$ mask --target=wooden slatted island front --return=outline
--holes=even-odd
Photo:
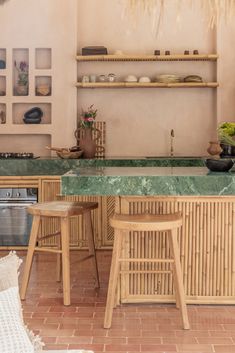
[[[61,178],[62,184],[62,195],[96,195],[115,198],[115,204],[116,212],[135,214],[146,212],[163,214],[180,211],[183,215],[183,227],[182,232],[179,236],[184,283],[188,303],[235,304],[235,173],[208,173],[207,168],[197,167],[164,167],[131,167],[106,167],[86,168],[82,167],[75,170],[71,170]],[[171,275],[163,275],[135,273],[121,275],[119,298],[122,303],[145,302],[170,302],[174,300]],[[158,236],[150,232],[144,238],[141,233],[133,232],[124,247],[127,257],[164,257],[168,254],[169,250],[164,233]],[[146,269],[153,270],[157,267],[148,268],[143,263],[129,269],[138,271]]]

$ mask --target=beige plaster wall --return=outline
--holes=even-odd
[[[159,73],[199,74],[206,80],[216,80],[217,72],[222,84],[218,94],[218,103],[216,90],[210,89],[140,89],[78,90],[78,109],[85,108],[91,104],[95,104],[99,112],[98,119],[107,121],[107,152],[109,156],[125,155],[152,156],[170,154],[170,130],[175,129],[175,141],[174,146],[176,155],[205,155],[209,140],[215,137],[217,121],[217,105],[219,112],[218,116],[219,120],[232,120],[234,116],[234,105],[235,75],[233,55],[230,50],[234,47],[234,28],[221,26],[218,38],[216,30],[209,30],[201,12],[195,7],[191,9],[184,8],[179,15],[181,20],[177,21],[177,9],[172,1],[168,1],[168,8],[165,13],[160,32],[157,37],[153,31],[149,18],[140,17],[134,28],[130,19],[123,14],[123,5],[126,0],[78,0],[78,47],[80,51],[83,46],[92,45],[105,45],[111,53],[118,49],[131,54],[137,53],[152,54],[154,49],[169,50],[173,53],[183,53],[185,49],[191,50],[198,49],[200,53],[210,53],[218,51],[221,56],[217,64],[208,62],[150,63],[82,63],[78,64],[78,78],[85,74],[102,74],[115,73],[120,79],[129,74],[154,76]]]
[[[41,155],[49,153],[43,148],[46,143],[57,146],[72,146],[75,142],[73,134],[76,127],[77,109],[85,108],[91,104],[95,104],[99,111],[98,119],[107,121],[107,155],[112,156],[124,155],[141,156],[170,154],[170,130],[175,129],[175,141],[174,146],[176,155],[204,155],[209,140],[215,136],[217,121],[235,120],[234,107],[235,84],[234,59],[235,24],[221,25],[217,31],[208,29],[201,12],[195,8],[191,9],[184,8],[180,13],[180,21],[177,20],[177,10],[170,0],[164,1],[171,5],[165,12],[161,30],[157,37],[148,18],[143,17],[138,20],[135,27],[123,11],[124,0],[9,0],[5,5],[0,7],[0,19],[2,31],[0,42],[0,48],[30,48],[32,54],[35,47],[53,47],[53,96],[49,99],[52,103],[52,124],[29,126],[12,124],[12,103],[17,102],[36,103],[33,94],[33,84],[30,89],[30,96],[25,98],[0,97],[0,103],[6,102],[8,114],[7,124],[0,126],[0,142],[0,150],[23,150],[30,150]],[[78,95],[75,84],[78,69],[78,78],[85,74],[103,74],[114,73],[121,79],[129,74],[154,76],[159,73],[200,74],[206,80],[216,80],[217,73],[220,84],[219,90],[205,89],[140,89],[78,90]],[[220,58],[218,64],[205,62],[165,63],[82,63],[78,65],[74,59],[76,51],[87,45],[106,45],[111,53],[118,48],[125,53],[152,53],[154,49],[169,50],[173,53],[181,53],[186,49],[190,50],[198,49],[200,53],[209,53],[218,51]],[[12,80],[11,71],[5,71],[7,81]],[[12,63],[12,56],[8,54],[8,64]],[[34,77],[37,73],[31,67],[31,73]],[[17,140],[17,134],[22,136]]]
[[[44,146],[51,145],[61,147],[75,145],[74,131],[76,127],[77,112],[76,101],[77,92],[75,87],[77,67],[75,57],[77,46],[77,0],[8,0],[0,9],[0,21],[1,25],[0,48],[7,48],[7,69],[3,70],[7,80],[7,97],[0,97],[0,103],[7,104],[7,123],[0,126],[0,151],[30,151],[38,155],[46,155],[50,153]],[[30,65],[29,70],[30,82],[29,97],[14,97],[11,90],[13,61],[12,48],[29,48]],[[22,116],[16,119],[21,120],[21,124],[14,124],[14,103],[25,103],[25,110],[28,104],[51,103],[51,120],[49,124],[28,125],[22,124]],[[52,48],[52,70],[35,70],[35,48]],[[35,76],[52,76],[52,97],[35,97]]]

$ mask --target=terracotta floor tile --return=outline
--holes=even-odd
[[[152,352],[177,352],[176,346],[175,345],[171,345],[167,344],[166,345],[162,344],[163,345],[151,344],[141,344],[141,352],[147,352],[145,351]]]
[[[178,350],[184,352],[182,351],[196,352],[214,352],[212,345],[208,344],[177,344],[177,346]]]
[[[79,336],[73,337],[69,336],[65,337],[67,336],[61,337],[63,336],[58,336],[57,339],[57,343],[60,344],[80,344],[78,343],[85,344],[91,344],[92,342],[92,337],[88,336]]]
[[[110,351],[119,352],[140,352],[140,345],[136,344],[127,344],[123,345],[115,344],[106,344],[105,347],[105,351],[110,352]]]
[[[77,264],[77,259],[85,255],[84,251],[72,253],[71,280],[71,306],[63,307],[63,297],[62,284],[54,281],[55,275],[55,263],[56,257],[52,255],[42,254],[37,255],[34,262],[26,299],[23,303],[25,322],[36,333],[42,336],[46,344],[45,349],[51,350],[74,349],[85,349],[100,353],[106,352],[111,353],[202,353],[235,353],[235,306],[217,306],[189,305],[188,310],[191,330],[183,330],[179,311],[174,304],[122,304],[114,310],[112,326],[109,330],[103,328],[103,324],[111,256],[111,251],[98,251],[98,264],[100,271],[101,289],[96,291],[93,287],[94,283],[90,265],[86,262]],[[22,257],[22,252],[18,254]]]
[[[214,351],[217,353],[234,353],[235,351],[235,345],[214,345]]]
[[[128,337],[127,340],[128,344],[138,344],[136,343],[143,345],[148,345],[154,344],[154,345],[158,344],[162,344],[162,339],[159,337]]]
[[[206,344],[204,343],[211,344],[225,344],[230,345],[228,344],[233,344],[232,339],[231,337],[203,337],[201,338],[197,338],[198,343],[201,344]]]

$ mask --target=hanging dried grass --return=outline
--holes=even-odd
[[[182,9],[190,5],[194,8],[198,7],[202,9],[205,17],[207,21],[209,28],[213,28],[218,25],[219,21],[223,19],[226,23],[235,16],[235,0],[172,0],[177,6],[177,21],[180,21]],[[140,14],[146,14],[152,18],[153,26],[155,32],[158,33],[163,17],[164,12],[169,2],[166,0],[124,0],[127,5],[127,11],[132,17],[136,19]]]

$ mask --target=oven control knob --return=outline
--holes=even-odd
[[[21,196],[20,192],[17,192],[16,195],[16,197],[20,197]]]
[[[10,192],[7,192],[6,195],[6,197],[10,197],[11,196]]]

